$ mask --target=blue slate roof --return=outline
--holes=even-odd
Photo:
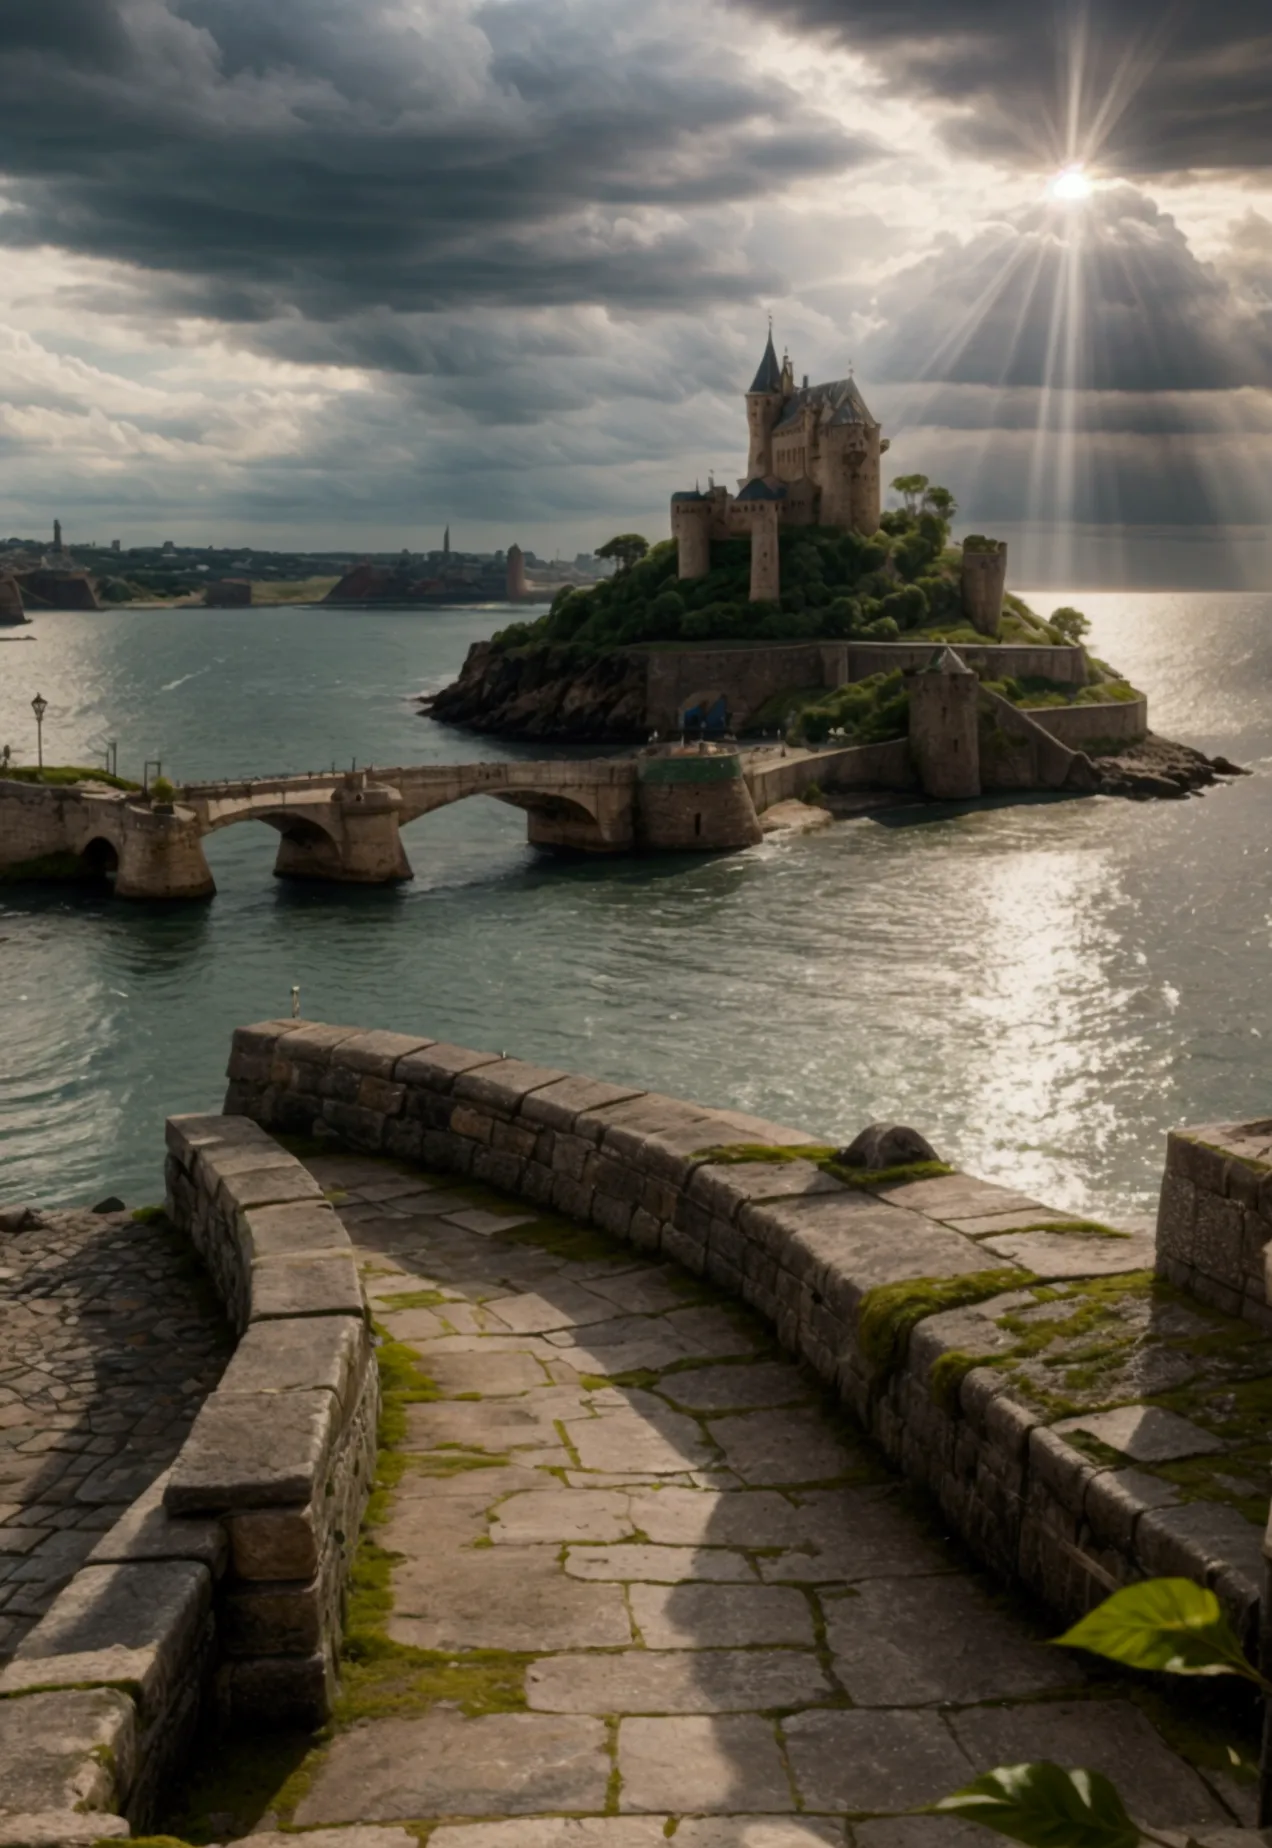
[[[764,354],[754,380],[750,389],[750,393],[771,393],[781,391],[782,373],[776,354],[770,332]]]
[[[851,424],[874,425],[876,421],[869,411],[854,379],[849,378],[806,387],[794,392],[786,402],[775,428],[775,433],[791,425],[799,418],[806,407],[810,406],[819,414],[819,421],[832,425]]]
[[[707,498],[698,489],[690,491],[678,491],[673,493],[671,497],[672,502],[700,502]]]
[[[788,497],[785,485],[770,486],[763,478],[757,477],[749,481],[736,497],[737,502],[779,501]]]

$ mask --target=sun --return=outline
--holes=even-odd
[[[1086,203],[1095,191],[1093,183],[1086,174],[1084,162],[1072,162],[1055,174],[1047,185],[1047,197],[1054,201],[1070,205]]]

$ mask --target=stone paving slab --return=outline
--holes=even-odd
[[[41,1212],[29,1230],[0,1233],[0,1493],[0,1664],[4,1663],[126,1507],[174,1460],[204,1399],[217,1384],[233,1340],[187,1241],[159,1222],[139,1223],[126,1212],[111,1214],[58,1210]]]
[[[654,1848],[670,1837],[682,1848],[974,1848],[986,1838],[956,1821],[910,1815],[994,1764],[1047,1755],[1128,1774],[1147,1820],[1216,1826],[1248,1819],[1230,1781],[1200,1773],[1168,1746],[1139,1709],[1090,1676],[1081,1659],[1043,1646],[1050,1629],[1027,1605],[992,1594],[910,1500],[807,1373],[781,1355],[765,1326],[665,1262],[644,1261],[551,1213],[529,1222],[490,1192],[449,1178],[386,1234],[386,1215],[412,1171],[390,1162],[336,1166],[324,1155],[314,1171],[344,1192],[336,1207],[351,1232],[382,1329],[413,1352],[428,1399],[404,1405],[406,1432],[384,1525],[373,1531],[389,1572],[385,1640],[420,1653],[357,1669],[354,1705],[306,1763],[306,1795],[282,1821],[290,1827],[435,1827],[433,1848]],[[1038,1210],[1024,1196],[938,1181],[913,1183],[912,1204],[965,1219]],[[878,1210],[850,1204],[833,1237],[856,1237]],[[1200,1510],[1171,1496],[1152,1517],[1196,1523]],[[790,1207],[810,1229],[819,1210],[815,1194]],[[1007,1301],[1028,1318],[1036,1299],[1023,1291]],[[468,1210],[505,1223],[459,1225]]]

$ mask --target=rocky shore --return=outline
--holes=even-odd
[[[1115,754],[1091,757],[1100,778],[1096,793],[1140,799],[1181,799],[1220,782],[1252,773],[1222,756],[1210,757],[1196,749],[1160,737],[1150,732],[1142,741]]]
[[[439,693],[425,708],[431,717],[446,723],[515,740],[585,743],[632,743],[645,738],[646,670],[642,657],[618,650],[583,659],[578,651],[561,645],[499,652],[487,641],[472,645],[458,679]]]

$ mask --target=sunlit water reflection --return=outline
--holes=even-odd
[[[0,1198],[79,1200],[113,1189],[135,1202],[159,1193],[164,1114],[218,1106],[231,1027],[286,1010],[291,984],[300,983],[306,1016],[425,1032],[773,1116],[835,1136],[880,1115],[917,1123],[954,1159],[1079,1211],[1119,1215],[1149,1210],[1167,1127],[1272,1109],[1272,1028],[1264,998],[1272,906],[1269,884],[1272,598],[1120,596],[1077,598],[1096,620],[1095,646],[1149,690],[1158,729],[1261,766],[1261,775],[1189,803],[1043,802],[954,813],[903,810],[731,858],[563,864],[530,852],[519,813],[478,799],[417,822],[405,835],[417,881],[393,892],[288,887],[270,877],[277,836],[263,826],[235,826],[207,843],[219,893],[209,907],[142,908],[50,888],[0,894]],[[45,693],[49,758],[82,761],[106,736],[119,738],[121,770],[157,754],[178,777],[505,754],[507,749],[420,722],[404,695],[449,679],[470,640],[493,626],[490,612],[377,615],[259,611],[40,616],[32,640],[0,644],[0,739],[32,754],[31,695]]]

